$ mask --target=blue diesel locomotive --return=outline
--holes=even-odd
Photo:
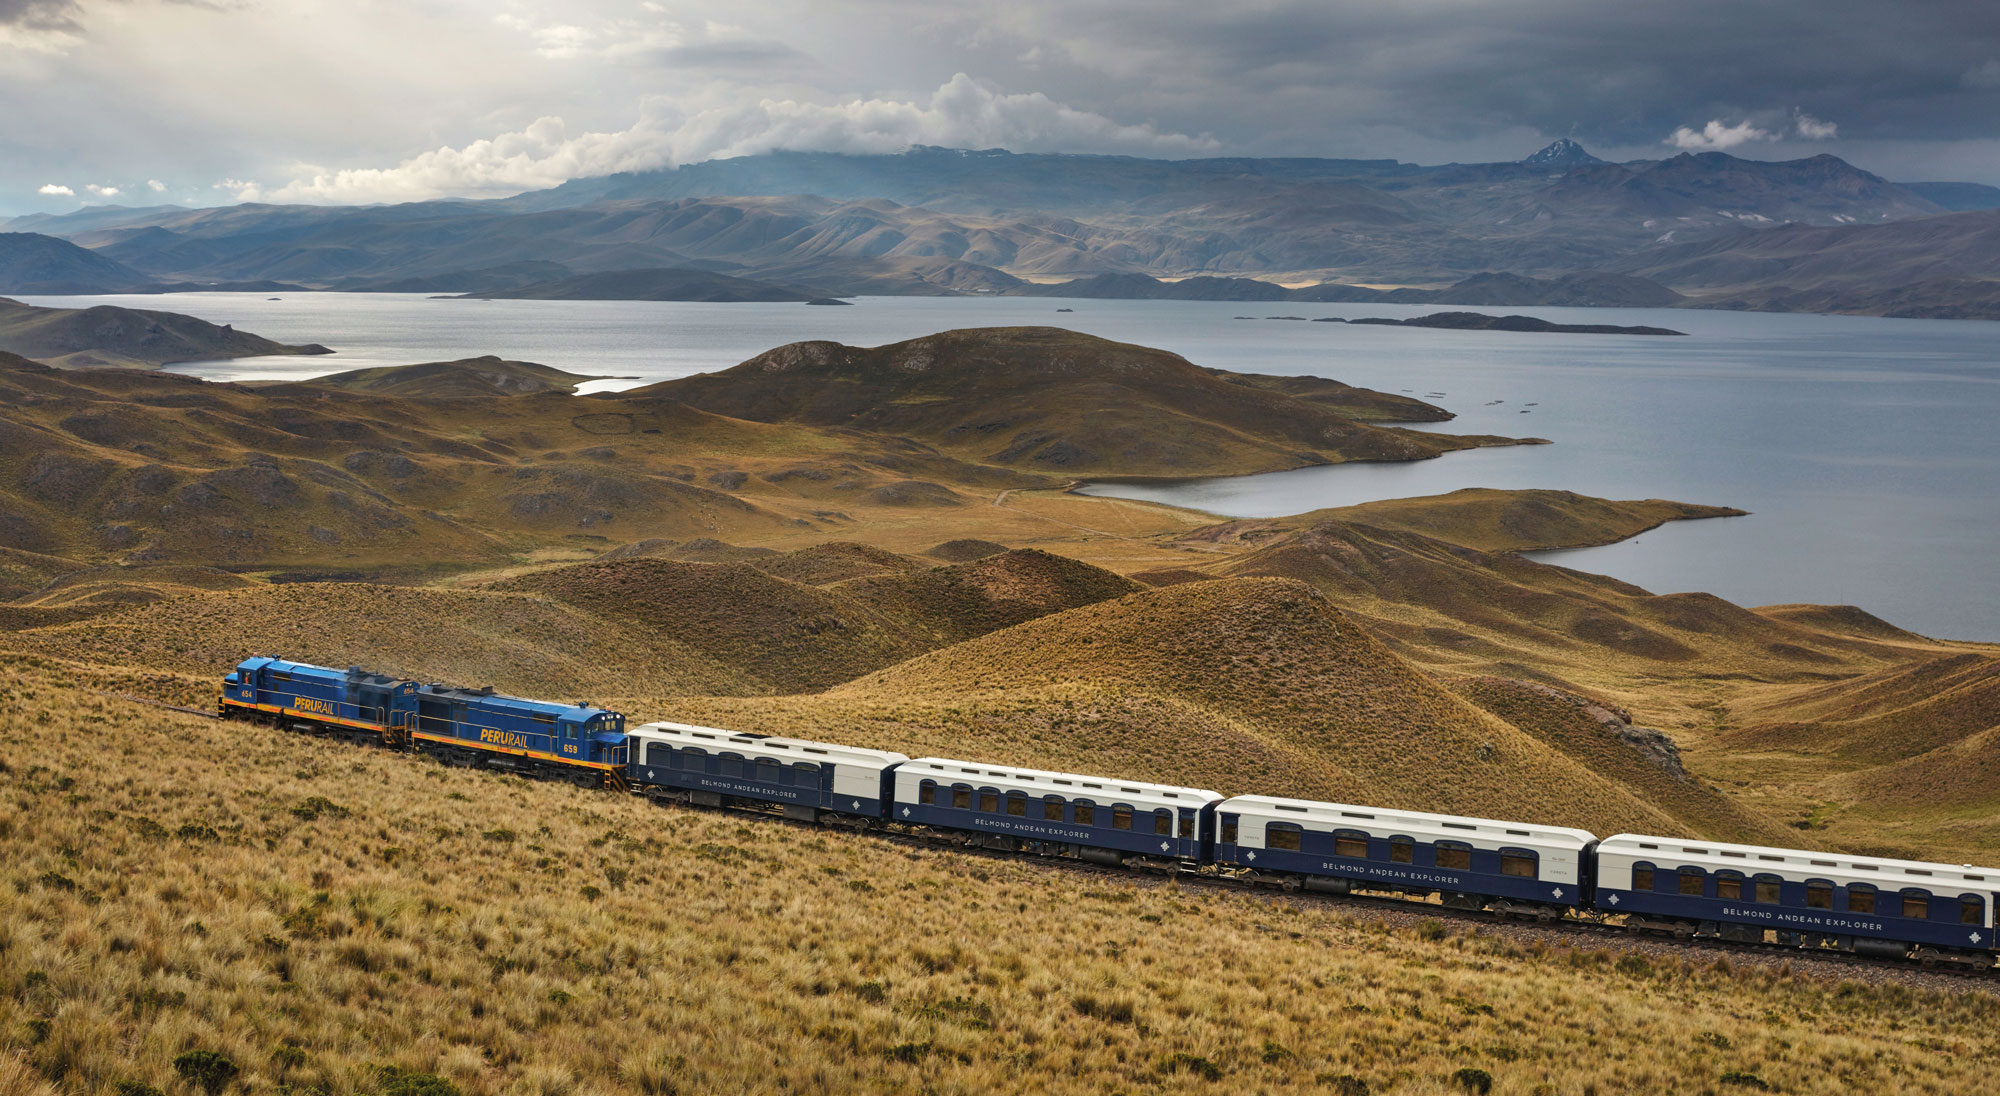
[[[266,658],[252,658],[224,678],[221,715],[434,756],[445,763],[508,770],[697,805],[760,809],[792,819],[933,834],[967,846],[1127,866],[1218,874],[1239,880],[1336,893],[1360,890],[1440,897],[1450,907],[1540,918],[1618,915],[1628,929],[1692,938],[1787,945],[1990,969],[1996,957],[1994,893],[2000,890],[2000,870],[1628,834],[1602,839],[1571,828],[1262,796],[1223,797],[1212,791],[899,753],[666,722],[626,729],[622,714],[584,704],[566,705]]]
[[[627,748],[624,719],[620,713],[582,704],[562,704],[501,695],[488,688],[475,690],[412,681],[364,671],[357,667],[341,670],[268,658],[251,658],[225,677],[219,709],[221,717],[282,725],[299,732],[343,738],[356,743],[429,754],[449,764],[516,771],[531,776],[560,778],[586,786],[608,785],[624,791]]]

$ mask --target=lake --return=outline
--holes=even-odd
[[[1621,578],[1660,592],[1706,590],[1747,605],[1800,601],[1858,604],[1908,629],[1953,638],[2000,640],[2000,323],[1666,310],[1515,308],[1554,321],[1664,326],[1689,333],[1683,338],[1446,331],[1263,319],[1267,316],[1411,316],[1436,306],[1065,300],[1034,298],[861,298],[854,307],[699,303],[433,300],[418,295],[311,294],[32,298],[34,303],[76,307],[107,303],[184,312],[287,342],[321,341],[339,351],[334,357],[247,359],[173,367],[212,379],[302,378],[344,369],[497,354],[583,373],[637,378],[590,386],[609,389],[727,367],[775,345],[813,337],[873,345],[963,326],[1048,324],[1173,350],[1200,364],[1253,372],[1320,375],[1431,400],[1459,416],[1430,430],[1549,437],[1556,445],[1472,451],[1409,464],[1354,464],[1257,476],[1166,484],[1095,484],[1090,493],[1164,501],[1233,516],[1264,516],[1470,487],[1555,488],[1614,498],[1656,497],[1748,508],[1752,517],[1672,524],[1615,546],[1538,554],[1540,559]]]

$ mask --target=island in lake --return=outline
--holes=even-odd
[[[1625,326],[1594,324],[1563,324],[1523,315],[1494,316],[1469,312],[1444,312],[1406,319],[1374,317],[1341,321],[1337,318],[1323,318],[1316,322],[1343,322],[1360,325],[1400,326],[1457,330],[1486,330],[1547,333],[1609,334],[1660,336],[1685,336],[1685,332],[1650,326]]]

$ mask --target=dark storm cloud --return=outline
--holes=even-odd
[[[40,31],[66,31],[75,29],[78,7],[74,0],[0,0],[0,25]]]
[[[637,170],[774,148],[887,151],[913,143],[1160,155],[1373,156],[1433,163],[1517,158],[1561,134],[1618,159],[1669,155],[1678,144],[1769,160],[1829,151],[1891,178],[2000,181],[2000,0],[957,0],[744,0],[725,9],[708,0],[544,0],[327,3],[323,0],[0,0],[0,213],[92,200],[110,188],[195,203],[257,196],[319,202],[506,193],[605,170]]]
[[[1890,4],[1871,0],[1828,0],[1786,4],[1709,1],[1655,4],[1539,0],[1417,3],[1282,3],[1247,11],[1227,5],[1068,8],[1047,24],[1086,67],[1096,61],[1192,99],[1205,89],[1241,120],[1231,129],[1254,130],[1259,96],[1275,107],[1317,102],[1330,118],[1351,122],[1394,123],[1433,138],[1452,139],[1511,126],[1583,134],[1606,143],[1656,143],[1677,126],[1799,109],[1839,122],[1843,135],[1903,138],[1992,137],[2000,101],[2000,12],[1990,0]]]

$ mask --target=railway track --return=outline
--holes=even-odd
[[[1170,872],[1110,867],[1065,858],[966,845],[947,835],[809,822],[750,807],[707,807],[676,801],[654,800],[663,807],[749,817],[817,833],[833,829],[899,846],[1068,872],[1131,885],[1159,887],[1171,884],[1237,893],[1295,907],[1363,911],[1381,921],[1415,929],[1427,922],[1460,926],[1513,938],[1573,946],[1586,943],[1659,958],[1704,955],[1735,962],[1747,960],[1827,980],[1856,979],[1877,983],[1891,982],[1946,991],[2000,990],[2000,968],[1925,967],[1910,961],[1772,943],[1735,942],[1712,938],[1683,939],[1598,918],[1523,919],[1489,911],[1459,909],[1409,897],[1366,892],[1341,894],[1285,890],[1274,883],[1237,878],[1187,866]]]
[[[1294,907],[1364,911],[1380,921],[1417,929],[1427,922],[1462,926],[1481,932],[1572,947],[1587,943],[1661,958],[1703,955],[1734,961],[1748,960],[1827,980],[1857,977],[1874,983],[1892,982],[1947,991],[2000,989],[2000,967],[1921,966],[1913,961],[1767,942],[1738,942],[1709,937],[1685,938],[1630,926],[1602,915],[1529,918],[1492,911],[1449,907],[1432,900],[1363,891],[1340,894],[1282,888],[1274,881],[1243,878],[1183,864],[1169,870],[1101,865],[1067,858],[978,846],[949,833],[789,818],[776,811],[735,805],[709,806],[629,791],[662,807],[738,816],[819,833],[835,830],[887,844],[1074,873],[1135,886],[1179,885],[1239,893]],[[215,713],[128,694],[99,693],[206,718],[218,718]]]

